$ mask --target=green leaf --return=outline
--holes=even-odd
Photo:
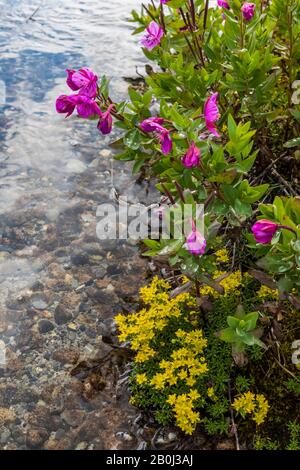
[[[134,129],[130,131],[126,133],[126,134],[124,137],[124,144],[128,147],[133,150],[137,150],[140,146],[141,142],[141,137],[140,132],[138,129]]]
[[[170,243],[161,250],[160,250],[158,254],[161,255],[165,255],[176,254],[177,252],[182,246],[185,241],[183,237],[182,239],[175,240],[170,242]]]
[[[239,319],[232,316],[228,316],[227,318],[227,322],[230,327],[235,329],[239,324],[240,320]]]
[[[246,331],[250,331],[256,328],[256,324],[259,316],[258,312],[254,312],[247,314],[244,318],[245,325],[244,326],[244,327]]]
[[[234,330],[231,328],[227,328],[220,331],[220,338],[221,340],[229,343],[233,343],[236,339],[236,335]]]
[[[295,138],[286,142],[284,145],[284,147],[289,148],[297,147],[299,146],[300,148],[300,136],[299,138]]]

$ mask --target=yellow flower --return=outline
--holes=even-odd
[[[228,129],[226,124],[224,123],[221,130],[222,130],[223,133],[226,133],[227,129]]]
[[[183,369],[184,370],[179,371],[178,376],[181,380],[183,380],[187,378],[188,376],[187,371]]]
[[[256,396],[256,400],[257,408],[253,416],[253,419],[256,423],[258,425],[262,424],[264,422],[268,412],[269,408],[270,408],[268,402],[262,394],[257,394]]]
[[[262,298],[269,297],[276,299],[280,298],[279,297],[279,292],[276,290],[274,290],[264,285],[262,285],[258,291],[257,293],[258,297]]]
[[[265,420],[269,409],[269,405],[268,402],[262,394],[255,394],[249,391],[244,393],[235,399],[232,405],[232,407],[244,417],[247,414],[252,414],[252,418],[256,423],[258,425],[262,424]]]
[[[141,373],[143,374],[137,374],[136,377],[136,381],[138,385],[140,385],[147,382],[147,377],[146,373]]]
[[[242,275],[240,271],[236,271],[223,278],[219,283],[224,289],[224,295],[226,296],[240,287],[242,283]],[[209,286],[201,286],[200,293],[202,295],[210,295],[215,298],[218,298],[220,295],[216,290]],[[227,274],[226,271],[222,271],[216,270],[213,276],[214,279],[218,279],[222,276]]]
[[[228,262],[229,261],[229,257],[228,252],[226,248],[224,248],[219,250],[215,253],[217,261],[217,262],[224,263]]]
[[[217,401],[218,397],[215,394],[214,388],[213,387],[209,387],[207,390],[207,393],[208,397],[215,401]]]
[[[155,386],[153,387],[159,390],[160,389],[164,388],[165,384],[165,375],[161,373],[157,373],[152,379],[151,381],[151,385]]]
[[[177,396],[174,394],[171,395],[170,394],[167,400],[166,400],[168,404],[173,405],[176,403]]]
[[[186,384],[191,387],[193,387],[195,385],[196,381],[197,380],[193,377],[188,377],[186,380]]]
[[[191,391],[190,389],[189,396],[192,401],[196,401],[199,397],[200,399],[200,395],[197,390],[192,389]]]
[[[199,413],[193,410],[193,405],[194,401],[198,399],[200,394],[195,390],[191,390],[190,394],[175,395],[175,394],[169,396],[167,401],[173,408],[175,416],[176,423],[186,434],[191,435],[194,431],[196,427],[197,423],[199,423],[200,419]]]
[[[183,284],[184,284],[188,282],[189,282],[189,278],[187,276],[183,275],[181,278],[182,285]]]

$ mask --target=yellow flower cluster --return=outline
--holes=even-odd
[[[181,278],[181,283],[184,284],[185,284],[190,281],[188,277],[184,275],[182,275]]]
[[[213,400],[213,401],[217,401],[218,399],[218,398],[215,394],[214,388],[213,387],[209,387],[207,390],[207,396]]]
[[[200,421],[200,417],[199,413],[193,410],[194,403],[200,396],[196,390],[192,389],[188,394],[184,394],[178,395],[175,394],[169,395],[167,402],[172,406],[175,414],[176,423],[186,434],[191,435],[194,431],[197,425]]]
[[[234,271],[218,283],[224,288],[224,295],[227,296],[233,291],[237,289],[241,286],[242,282],[242,275],[240,271]],[[200,295],[210,295],[215,298],[219,297],[220,295],[216,290],[209,286],[203,286],[200,290]],[[217,270],[214,274],[213,278],[216,279],[226,274],[226,272]]]
[[[268,402],[262,394],[255,394],[249,391],[244,393],[238,397],[236,397],[232,405],[232,407],[244,417],[247,414],[251,414],[254,422],[258,425],[262,424],[265,420],[269,409],[270,408]]]
[[[229,261],[229,257],[228,252],[226,248],[224,248],[219,250],[215,253],[217,262],[224,263],[228,262]]]
[[[180,348],[172,352],[170,360],[162,360],[159,365],[162,371],[154,375],[151,381],[151,385],[158,390],[162,389],[166,386],[175,385],[179,380],[183,380],[189,387],[193,387],[197,380],[197,378],[208,371],[208,367],[203,356],[203,350],[207,345],[207,340],[203,338],[202,330],[195,330],[190,332],[186,332],[182,330],[178,330],[176,333]]]
[[[274,290],[264,285],[262,285],[258,291],[257,294],[259,298],[263,298],[270,297],[274,299],[278,299],[279,297],[279,292],[276,290]]]
[[[142,363],[150,359],[156,354],[155,350],[151,347],[151,340],[155,337],[156,333],[163,330],[167,325],[170,319],[180,317],[183,306],[188,307],[196,307],[196,299],[187,293],[180,294],[176,298],[170,299],[167,291],[170,287],[170,285],[156,276],[152,279],[151,285],[140,288],[140,296],[146,307],[138,312],[127,315],[118,314],[115,318],[120,332],[119,339],[122,342],[127,340],[131,342],[131,348],[137,352],[135,362]]]

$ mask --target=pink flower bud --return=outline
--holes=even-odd
[[[187,152],[182,159],[182,161],[183,165],[187,168],[191,168],[199,165],[200,161],[200,149],[196,147],[195,142],[193,141]]]
[[[205,253],[206,245],[206,241],[203,235],[197,230],[196,229],[194,221],[192,221],[192,231],[188,236],[186,240],[186,246],[188,250],[191,254],[198,255],[202,255]]]
[[[227,1],[225,0],[217,0],[218,6],[220,6],[221,7],[229,10],[230,8],[230,7]]]
[[[256,5],[253,3],[245,2],[242,7],[241,9],[243,16],[246,21],[250,21],[253,17],[255,13],[255,11]]]
[[[217,103],[218,95],[217,91],[211,95],[206,101],[204,107],[204,116],[206,124],[208,131],[216,137],[220,137],[219,133],[217,131],[215,123],[219,118],[220,116]]]
[[[255,241],[258,243],[262,244],[266,244],[270,243],[279,226],[275,223],[267,220],[261,219],[254,224],[251,229],[254,235]]]

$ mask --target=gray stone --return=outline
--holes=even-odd
[[[44,320],[40,320],[38,324],[38,328],[40,332],[40,333],[44,334],[49,332],[53,330],[55,326],[54,325],[51,321],[42,319]]]

